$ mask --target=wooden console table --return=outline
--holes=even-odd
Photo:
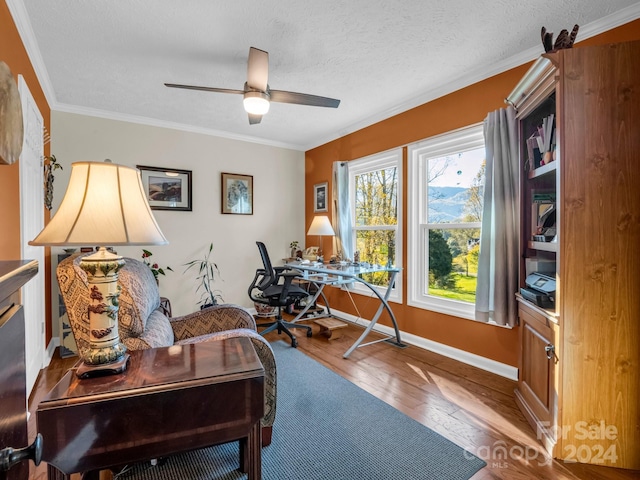
[[[131,357],[127,371],[121,374],[87,379],[77,379],[74,369],[70,370],[39,405],[37,411],[38,430],[44,437],[43,461],[48,462],[48,479],[67,479],[72,473],[94,471],[147,460],[236,440],[240,441],[240,468],[251,479],[261,479],[261,435],[260,420],[264,412],[264,370],[250,341],[246,338],[231,338],[224,340],[130,352]]]

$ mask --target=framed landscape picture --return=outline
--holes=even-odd
[[[156,210],[165,210],[192,211],[192,172],[187,170],[182,170],[138,165],[137,167],[141,173],[142,183],[151,209]]]
[[[222,185],[221,192],[221,196],[222,214],[234,214],[253,215],[253,176],[240,174],[226,173],[221,173],[221,181]]]
[[[314,212],[327,212],[328,210],[327,198],[328,182],[318,184],[314,185]]]

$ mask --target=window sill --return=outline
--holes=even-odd
[[[425,296],[424,299],[418,300],[409,300],[407,305],[414,307],[448,315],[475,321],[475,305],[473,304],[429,296]]]

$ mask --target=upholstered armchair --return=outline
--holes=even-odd
[[[265,372],[265,414],[262,420],[262,446],[270,444],[276,409],[276,366],[272,350],[268,342],[257,333],[254,317],[241,307],[233,305],[217,305],[180,317],[168,318],[160,306],[159,288],[151,271],[143,262],[125,257],[125,264],[119,273],[119,282],[121,289],[119,300],[119,336],[129,350],[136,350],[200,342],[216,339],[243,336],[250,339],[263,365]],[[74,255],[63,260],[58,266],[56,273],[74,337],[80,353],[89,348],[89,329],[88,308],[90,300],[86,274],[79,266],[82,255]]]

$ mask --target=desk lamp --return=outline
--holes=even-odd
[[[118,299],[120,292],[118,281],[118,272],[125,263],[123,258],[107,250],[104,246],[143,245],[159,245],[168,243],[158,226],[152,214],[143,187],[139,171],[133,168],[106,162],[78,162],[73,164],[68,187],[59,209],[49,223],[35,239],[28,244],[38,246],[76,246],[99,245],[98,252],[81,258],[80,267],[86,272],[91,301],[88,309],[89,325],[89,349],[79,352],[83,363],[77,371],[77,376],[84,377],[101,374],[113,374],[123,372],[126,368],[129,356],[120,340],[118,332]]]
[[[327,216],[317,215],[319,216],[315,216],[309,229],[306,235],[315,235],[319,236],[319,242],[318,261],[323,261],[322,236],[325,235],[333,236],[335,233]]]

